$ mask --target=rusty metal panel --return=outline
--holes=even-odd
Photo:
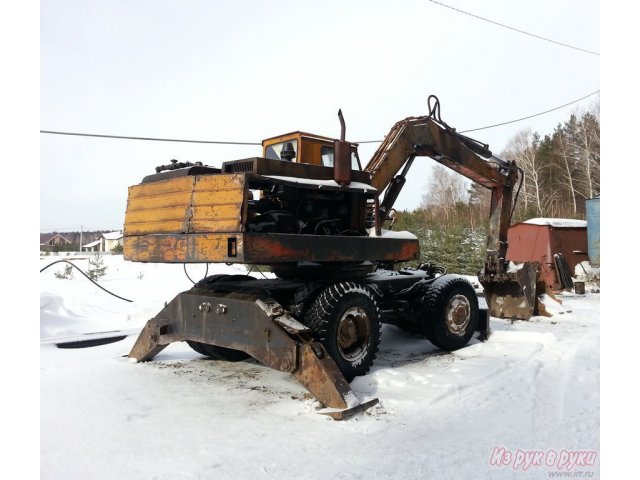
[[[491,316],[502,318],[529,320],[531,316],[535,314],[538,293],[537,282],[540,272],[540,265],[535,262],[527,262],[518,270],[510,273],[488,274],[481,273],[478,277],[482,285]]]
[[[544,280],[544,283],[552,287],[556,283],[555,276],[555,271],[553,267],[553,256],[550,248],[549,229],[547,226],[520,223],[510,227],[508,231],[508,242],[507,259],[516,262],[525,262],[532,261],[539,262],[541,266],[540,280]]]
[[[242,252],[242,236],[234,234],[156,234],[154,235],[128,236],[123,238],[123,251],[125,260],[141,262],[166,263],[244,263]],[[229,253],[235,253],[235,256],[230,256]]]
[[[190,209],[189,232],[197,233],[216,232],[233,232],[242,230],[242,215],[243,203],[246,196],[245,183],[245,175],[239,174],[232,175],[213,175],[196,177]]]
[[[141,262],[153,262],[164,263],[183,262],[186,257],[187,247],[186,237],[175,235],[143,235],[141,236],[125,236],[123,239],[123,254],[125,260]]]
[[[405,261],[417,259],[419,255],[419,245],[417,239],[406,239],[374,237],[315,235],[269,234],[245,234],[243,247],[245,263],[261,263],[303,261],[318,262],[381,261]]]
[[[195,177],[184,177],[138,185],[130,187],[125,217],[124,236],[152,233],[186,232],[188,220],[186,209],[189,203]]]
[[[183,192],[191,190],[195,181],[195,177],[191,176],[176,178],[149,183],[136,185],[129,188],[129,199],[140,198],[153,198],[167,194]]]
[[[587,252],[587,235],[586,228],[553,227],[549,225],[543,225],[520,223],[510,227],[508,234],[508,244],[507,259],[516,262],[524,262],[533,261],[541,263],[542,269],[540,278],[546,285],[558,291],[561,287],[556,274],[553,255],[561,252],[566,258],[572,274],[575,267],[579,262],[586,260],[587,256],[579,252]]]
[[[137,210],[128,209],[125,222],[129,229],[127,233],[132,233],[138,228],[148,228],[147,226],[141,227],[144,224],[150,223],[159,224],[167,224],[174,222],[186,223],[188,220],[185,216],[187,203],[176,206],[146,208]]]
[[[345,418],[376,403],[376,399],[361,405],[334,361],[322,345],[309,339],[305,336],[289,332],[279,325],[297,322],[275,300],[265,294],[251,290],[243,292],[240,284],[230,290],[218,292],[196,288],[178,295],[153,318],[147,322],[128,356],[139,362],[150,360],[172,342],[187,340],[243,351],[267,366],[280,371],[291,373],[325,406],[336,409],[347,409],[336,413],[335,419]]]
[[[190,187],[181,191],[175,192],[156,194],[152,196],[133,196],[130,194],[128,199],[127,212],[140,212],[150,208],[151,204],[155,208],[163,208],[179,206],[183,207],[190,202],[191,194],[191,189]]]
[[[125,220],[124,233],[125,237],[133,235],[158,234],[168,234],[192,232],[232,232],[242,230],[242,221],[243,201],[245,197],[245,175],[205,175],[174,178],[130,187]]]
[[[550,234],[552,254],[561,253],[565,258],[570,269],[570,275],[574,275],[575,268],[580,262],[589,260],[588,253],[588,242],[587,227],[552,227],[550,229]]]
[[[167,263],[200,263],[204,262],[262,264],[305,261],[312,262],[400,261],[413,260],[419,258],[419,245],[417,239],[410,239],[316,235],[270,234],[245,234],[238,232],[226,234],[160,234],[124,237],[124,259],[132,261]]]
[[[192,214],[192,218],[189,222],[189,231],[194,233],[215,232],[232,232],[241,230],[241,219],[242,203],[206,205],[195,203],[191,210]]]

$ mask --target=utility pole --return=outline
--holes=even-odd
[[[83,227],[81,224],[80,239],[80,243],[79,248],[80,252],[82,252],[83,236]]]

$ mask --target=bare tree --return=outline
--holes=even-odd
[[[430,208],[442,211],[448,221],[450,213],[458,203],[466,203],[468,196],[463,178],[455,172],[449,170],[445,167],[440,165],[435,165],[432,171],[432,175],[421,203],[421,208]]]
[[[542,216],[545,210],[543,197],[544,167],[540,162],[536,154],[536,136],[528,129],[520,132],[511,139],[502,155],[505,160],[514,160],[524,170],[524,180],[521,193],[523,198],[525,211],[528,210],[529,204],[533,205],[538,215]]]
[[[589,199],[599,195],[600,187],[600,183],[599,179],[600,175],[599,169],[600,163],[600,147],[599,122],[593,114],[588,112],[583,115],[579,124],[578,137],[578,147],[585,170],[586,184]]]
[[[567,188],[572,204],[572,210],[574,217],[577,213],[577,200],[576,181],[578,177],[578,169],[579,165],[576,157],[571,154],[565,128],[558,126],[554,140],[554,152],[562,168],[561,184]],[[576,118],[572,116],[570,122]]]

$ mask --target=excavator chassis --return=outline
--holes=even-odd
[[[234,353],[244,352],[268,367],[291,374],[326,408],[318,412],[339,420],[347,418],[378,403],[377,397],[361,402],[351,389],[347,380],[330,354],[311,329],[297,319],[305,321],[308,305],[326,289],[336,285],[346,285],[370,293],[381,323],[389,323],[419,334],[424,334],[428,319],[423,302],[428,290],[437,282],[450,281],[468,283],[455,275],[439,276],[427,268],[396,271],[381,270],[357,278],[336,283],[318,279],[319,275],[311,275],[305,269],[306,279],[276,279],[258,280],[248,276],[217,275],[204,280],[189,290],[179,294],[145,325],[129,354],[130,358],[140,362],[151,360],[172,342],[187,341],[230,350]],[[475,331],[479,331],[481,340],[487,339],[490,333],[489,317],[485,309],[469,313]],[[475,297],[472,287],[468,284],[468,293]],[[320,266],[320,272],[327,271]]]
[[[275,300],[255,291],[212,292],[202,288],[195,288],[179,294],[146,324],[129,354],[129,358],[142,362],[151,360],[170,343],[188,340],[243,351],[268,367],[291,374],[315,396],[327,409],[321,412],[338,420],[347,418],[378,403],[377,397],[361,403],[322,344],[313,340],[309,329],[286,312]]]

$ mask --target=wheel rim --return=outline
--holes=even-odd
[[[366,355],[370,334],[370,325],[369,318],[366,311],[360,307],[352,307],[345,311],[338,323],[337,332],[337,343],[338,349],[342,357],[352,363],[356,363]]]
[[[459,336],[463,336],[470,322],[471,314],[471,308],[470,303],[467,297],[458,293],[450,299],[447,305],[446,314],[446,324],[449,331],[453,334]]]

